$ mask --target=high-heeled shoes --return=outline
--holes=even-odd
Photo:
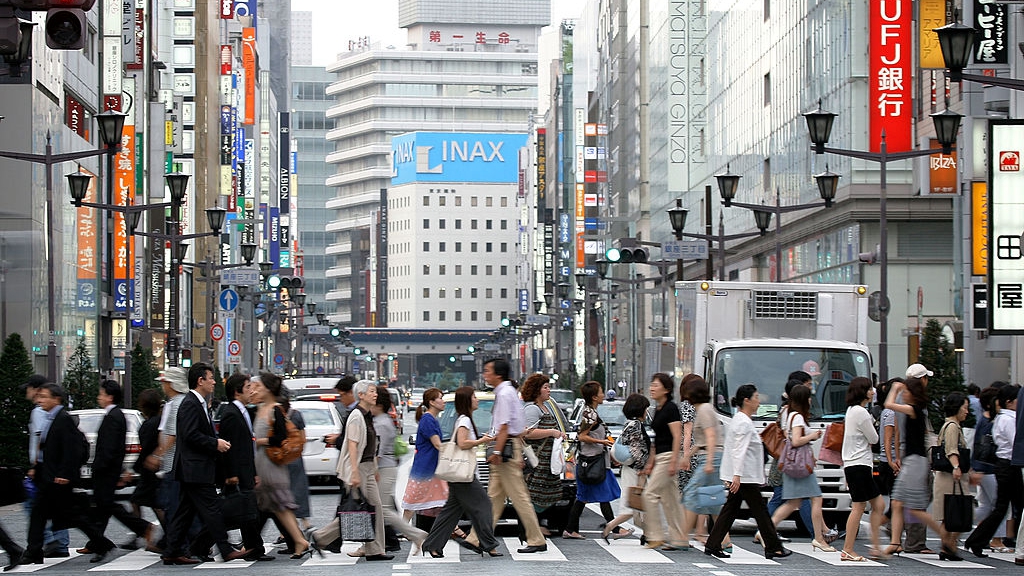
[[[443,551],[439,550],[423,550],[422,552],[424,556],[429,555],[431,558],[436,559],[444,558]]]
[[[944,545],[940,549],[938,556],[940,560],[947,561],[963,561],[963,557],[961,557],[955,549],[951,549]]]
[[[980,558],[984,558],[989,556],[983,552],[983,548],[979,546],[965,546],[975,557]]]
[[[775,559],[784,558],[792,555],[793,551],[783,548],[778,550],[772,551],[765,551],[765,559]]]
[[[301,551],[302,552],[297,552],[288,557],[291,559],[296,560],[301,559],[308,555],[311,559],[313,554],[314,550],[312,543],[308,543],[306,548]]]
[[[837,550],[830,545],[821,542],[816,539],[812,539],[811,543],[812,549],[816,549],[825,552],[834,552]]]
[[[629,537],[635,533],[635,529],[633,528],[626,529],[616,533],[611,531],[615,528],[609,529],[606,526],[602,532],[601,537],[605,542],[606,544],[610,544],[609,538],[616,540]]]
[[[721,559],[727,559],[732,556],[721,549],[712,549],[705,547],[704,554],[706,555],[715,557]]]

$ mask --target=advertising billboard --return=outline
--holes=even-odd
[[[1022,231],[1024,227],[1024,197],[1019,192],[1024,186],[1024,174],[1021,170],[1021,157],[1024,152],[1024,121],[1006,120],[990,120],[989,147],[989,179],[991,183],[988,206],[989,322],[989,328],[992,334],[1024,334],[1024,250],[1022,246]]]
[[[909,151],[912,147],[912,58],[913,54],[912,41],[913,9],[910,0],[869,0],[869,96],[868,100],[869,120],[868,140],[871,152],[879,152],[882,132],[886,134],[887,152]]]
[[[524,133],[499,133],[413,132],[392,138],[392,186],[415,182],[502,183],[518,183],[519,151],[526,144],[528,136]]]

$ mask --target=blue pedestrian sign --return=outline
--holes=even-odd
[[[221,309],[228,312],[235,310],[238,304],[239,298],[237,292],[234,290],[229,288],[221,291],[219,297],[219,304]]]

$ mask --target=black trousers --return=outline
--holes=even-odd
[[[479,480],[474,478],[470,483],[449,483],[449,497],[442,510],[431,527],[428,535],[420,547],[423,551],[442,550],[464,513],[470,518],[474,532],[478,535],[480,548],[484,550],[492,550],[499,545],[494,535],[491,500]]]
[[[52,520],[54,530],[72,527],[77,528],[87,536],[90,543],[89,550],[94,553],[105,553],[116,547],[113,542],[106,538],[97,528],[87,514],[89,501],[83,496],[75,497],[70,486],[39,482],[37,486],[37,497],[31,513],[27,538],[28,542],[25,554],[31,558],[41,558],[43,547],[43,537],[46,521]]]
[[[92,520],[99,533],[104,533],[111,517],[113,517],[139,537],[145,537],[151,526],[149,522],[133,515],[122,505],[115,500],[116,485],[119,478],[119,473],[111,476],[94,473],[94,497],[95,507],[91,512]],[[95,543],[91,541],[85,546],[92,550]]]
[[[724,538],[728,533],[741,508],[742,503],[745,502],[759,529],[767,552],[774,552],[782,549],[782,545],[778,537],[776,530],[760,492],[760,485],[751,483],[742,483],[736,493],[729,492],[725,503],[708,537],[706,544],[706,550],[721,550]]]
[[[223,557],[234,551],[227,540],[227,534],[221,513],[220,501],[213,484],[195,483],[187,483],[181,482],[178,507],[170,526],[165,557],[185,556],[187,535],[194,518],[198,515],[209,534],[209,538],[216,544]]]
[[[996,467],[997,495],[995,504],[988,516],[978,525],[965,542],[965,548],[982,548],[988,545],[999,526],[1003,521],[1011,504],[1018,509],[1024,502],[1024,481],[1020,467],[1011,466],[1008,460],[1000,460]]]

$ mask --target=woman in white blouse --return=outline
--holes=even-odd
[[[885,504],[873,476],[873,457],[871,446],[878,442],[879,437],[871,415],[865,407],[871,403],[874,393],[870,379],[863,377],[851,379],[846,396],[847,410],[845,420],[842,454],[844,473],[850,493],[852,504],[846,527],[846,536],[840,558],[844,561],[864,562],[865,558],[855,553],[854,547],[860,522],[867,503],[871,503],[870,532],[873,555],[879,555],[879,529],[883,521]]]
[[[771,559],[787,557],[793,553],[783,548],[760,493],[760,487],[765,481],[763,444],[751,418],[757,411],[760,401],[756,387],[750,383],[739,387],[731,403],[737,410],[725,435],[720,475],[728,489],[727,499],[706,543],[705,554],[721,558],[731,557],[722,548],[722,542],[741,508],[742,502],[746,503],[760,530],[765,547],[765,557]]]

